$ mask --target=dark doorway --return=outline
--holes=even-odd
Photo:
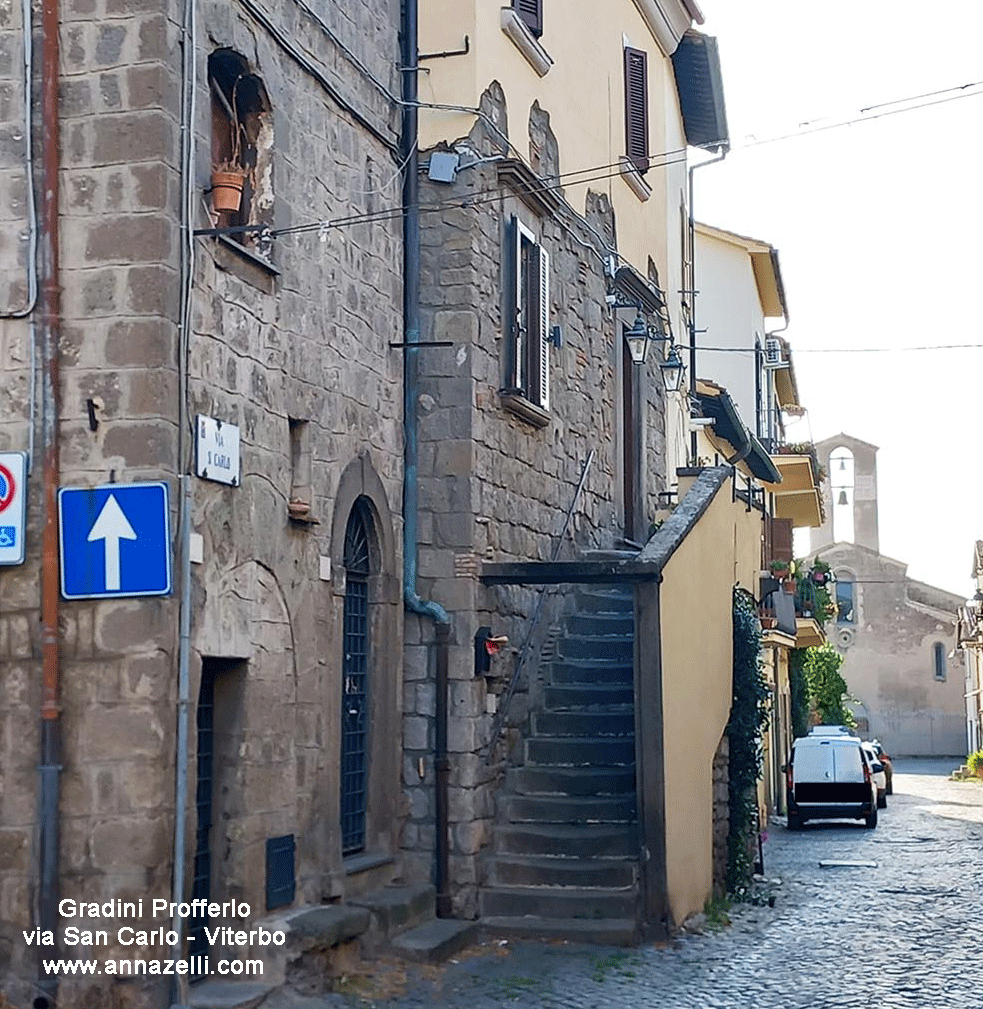
[[[622,338],[622,419],[624,526],[625,539],[636,540],[637,524],[638,444],[636,417],[636,386],[635,367],[626,341]]]
[[[229,792],[234,779],[239,737],[237,725],[240,720],[247,665],[241,658],[203,657],[196,713],[197,741],[195,791],[196,825],[192,892],[191,900],[221,901],[221,866],[224,838],[216,835],[217,830],[228,817],[228,809],[219,807],[223,800],[215,798]],[[217,923],[204,914],[188,918],[188,956],[208,956],[210,948],[204,929]]]
[[[341,717],[340,811],[343,855],[350,855],[365,850],[369,682],[368,677],[369,647],[369,578],[371,571],[371,540],[372,518],[367,499],[360,497],[355,502],[346,527],[344,558],[346,577],[343,623],[343,650]]]
[[[216,675],[220,667],[213,660],[203,659],[196,715],[197,738],[196,779],[196,836],[192,900],[210,901],[212,894],[211,828],[213,821],[214,770],[214,699]],[[209,922],[206,915],[191,917],[189,924],[189,956],[207,955],[209,947],[204,929]]]

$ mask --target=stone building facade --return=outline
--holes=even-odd
[[[74,487],[162,480],[170,491],[171,530],[180,528],[181,474],[193,474],[197,415],[239,427],[242,471],[234,486],[190,476],[190,741],[184,894],[248,902],[253,921],[266,915],[272,840],[288,882],[273,905],[317,903],[362,892],[392,879],[398,851],[401,599],[401,357],[402,261],[399,219],[320,229],[315,224],[399,205],[397,3],[393,0],[263,8],[249,1],[196,3],[191,228],[270,227],[194,238],[189,330],[182,331],[182,270],[187,264],[181,141],[184,5],[166,0],[64,0],[61,25],[62,395],[60,485]],[[172,886],[181,566],[174,546],[174,593],[158,598],[61,601],[61,896],[86,901],[170,897]],[[0,984],[23,1001],[33,989],[38,969],[20,934],[35,925],[39,677],[40,466],[31,471],[26,563],[0,569]],[[18,78],[24,26],[4,21],[4,138],[0,163],[5,221],[3,307],[22,302],[26,243],[15,238],[25,224],[23,97]],[[0,449],[27,450],[32,443],[30,321],[1,320]],[[166,987],[133,983],[111,997],[107,985],[62,981],[59,1004],[165,1005]],[[246,175],[240,210],[217,212],[211,172],[229,160]],[[350,800],[343,839],[340,805],[343,789]],[[86,958],[94,952],[76,946],[62,953]],[[313,224],[309,231],[281,234],[276,230]]]
[[[616,248],[616,222],[606,195],[590,193],[586,218],[574,211],[560,191],[546,191],[522,160],[503,153],[502,139],[479,123],[466,141],[475,154],[472,165],[463,162],[453,184],[424,184],[421,204],[463,204],[423,219],[422,339],[454,344],[428,351],[420,366],[421,592],[445,606],[453,618],[449,736],[451,763],[451,875],[456,913],[474,918],[503,761],[485,759],[499,699],[538,596],[536,588],[484,588],[477,579],[482,561],[549,560],[557,548],[566,560],[587,549],[624,547],[624,540],[644,540],[659,511],[658,493],[665,488],[666,399],[655,352],[644,369],[632,365],[621,333],[630,320],[605,302],[612,285],[604,239]],[[412,813],[404,834],[408,872],[427,873],[432,862],[433,782],[418,775],[419,762],[432,746],[433,699],[424,658],[431,631],[407,615],[405,769]],[[508,336],[518,236],[530,235],[549,258],[548,330],[560,334],[544,349],[549,373],[548,408],[531,393],[516,390],[515,362]],[[539,138],[547,157],[558,148],[545,112],[507,110],[501,90],[492,86],[481,102],[496,123],[517,122],[508,137],[521,150]],[[475,676],[474,636],[482,625],[509,637],[509,655],[494,659],[490,678]],[[542,648],[570,601],[568,592],[548,592],[536,644]],[[522,725],[540,687],[534,662],[509,713],[510,724]],[[589,454],[594,455],[565,540],[559,538]],[[633,453],[634,483],[625,483],[625,452]],[[468,208],[467,201],[492,191],[498,197]],[[637,440],[625,447],[626,427]],[[536,651],[545,663],[551,652]]]
[[[876,484],[876,447],[844,433],[822,441],[815,448],[830,477],[824,485],[826,523],[813,533],[813,557],[828,563],[835,578],[837,613],[827,630],[828,637],[845,659],[841,671],[856,702],[854,709],[861,733],[868,738],[879,738],[890,755],[959,756],[965,747],[964,659],[956,644],[958,613],[965,601],[957,595],[910,578],[905,563],[879,553],[878,506]]]

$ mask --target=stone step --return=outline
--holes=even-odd
[[[614,591],[608,588],[599,586],[595,588],[582,588],[576,592],[576,602],[577,610],[581,612],[602,613],[634,614],[634,597],[632,592]]]
[[[435,888],[429,885],[391,886],[351,899],[349,904],[365,908],[371,913],[374,930],[383,937],[390,937],[401,931],[412,928],[433,918],[435,903]]]
[[[541,736],[525,740],[526,763],[568,766],[613,766],[634,765],[635,754],[634,737],[585,738],[581,737],[555,737]]]
[[[540,765],[508,768],[504,786],[512,793],[531,795],[610,796],[636,795],[634,767],[588,768]]]
[[[479,923],[475,921],[464,921],[452,919],[434,919],[401,934],[391,941],[390,947],[392,952],[404,959],[420,963],[434,964],[442,962],[477,942],[479,933]]]
[[[479,908],[482,916],[536,916],[545,918],[584,919],[631,918],[637,913],[637,894],[634,889],[614,890],[585,890],[573,888],[539,886],[541,887],[499,887],[482,889],[479,895]]]
[[[571,887],[584,889],[589,888],[618,889],[633,887],[636,881],[636,864],[634,860],[560,858],[536,856],[496,856],[490,862],[488,868],[488,881],[490,885],[511,887],[522,886],[536,887],[543,886]]]
[[[557,655],[564,659],[600,661],[632,665],[634,652],[634,634],[627,635],[569,635],[560,639],[557,644]]]
[[[481,920],[482,933],[490,937],[502,937],[516,939],[551,939],[579,943],[598,945],[628,947],[637,945],[640,940],[639,929],[635,919],[586,920],[574,918],[570,919],[551,919],[534,916],[523,917],[513,916],[490,916]]]
[[[589,636],[634,635],[634,616],[630,613],[614,613],[585,611],[574,613],[567,617],[566,626],[569,633]]]
[[[589,660],[554,659],[551,665],[551,681],[553,685],[568,684],[591,685],[609,684],[632,685],[634,678],[633,666],[631,662],[612,663],[607,661]]]
[[[529,856],[545,855],[560,858],[573,858],[594,857],[600,859],[638,857],[637,827],[633,825],[530,825],[495,825],[495,854]]]
[[[532,716],[532,735],[596,737],[610,737],[614,738],[633,735],[635,726],[635,718],[633,708],[625,710],[612,710],[601,712],[579,711],[556,712],[552,711],[534,712]]]
[[[631,706],[634,701],[633,683],[615,684],[606,685],[588,684],[570,684],[545,687],[545,706],[548,711],[577,710]]]
[[[632,823],[636,822],[636,800],[634,794],[611,797],[553,796],[536,796],[500,794],[498,801],[499,816],[502,822],[517,823]]]
[[[213,980],[209,979],[189,986],[188,995],[188,1009],[256,1009],[278,986],[248,981],[239,981]]]

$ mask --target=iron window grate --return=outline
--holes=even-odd
[[[290,834],[266,839],[266,909],[270,911],[290,905],[294,902],[296,887],[295,864],[295,835]]]

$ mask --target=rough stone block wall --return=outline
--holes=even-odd
[[[607,199],[599,194],[590,199],[591,219],[584,221],[571,209],[550,209],[502,177],[495,161],[463,167],[452,186],[422,181],[422,205],[449,204],[442,212],[422,216],[422,340],[452,340],[452,347],[431,349],[420,357],[421,593],[447,608],[453,619],[452,699],[450,708],[452,889],[457,914],[476,915],[482,851],[490,841],[496,791],[507,750],[518,756],[528,710],[536,704],[540,650],[567,605],[567,594],[552,593],[543,612],[537,641],[501,747],[490,766],[484,759],[498,700],[528,629],[538,589],[484,589],[475,579],[481,560],[550,560],[590,450],[596,454],[560,556],[568,559],[581,548],[610,547],[621,534],[620,390],[621,329],[605,303],[604,244],[615,240],[616,224]],[[550,348],[551,398],[549,425],[539,428],[504,408],[499,392],[506,386],[504,255],[513,214],[526,224],[550,254],[550,325],[562,329],[563,348]],[[433,780],[426,749],[433,744],[431,626],[408,620],[404,782],[412,811],[403,836],[408,868],[426,879],[433,866]],[[642,383],[642,498],[652,518],[664,460],[664,398],[654,353]],[[512,139],[544,171],[555,170],[558,154],[547,111],[536,107],[515,117],[529,123],[530,134]],[[497,659],[492,680],[474,679],[473,638],[482,624],[510,637],[510,652]],[[501,154],[501,138],[479,125],[468,139],[472,149],[487,157]],[[481,104],[502,128],[507,120],[500,89],[492,87]]]
[[[297,901],[320,901],[359,887],[341,868],[338,793],[343,547],[333,518],[347,466],[366,459],[355,482],[372,499],[378,526],[371,596],[377,718],[367,847],[396,857],[399,763],[400,652],[401,354],[388,344],[401,338],[401,224],[396,220],[285,237],[273,242],[273,270],[213,239],[197,240],[189,409],[240,425],[243,483],[234,489],[193,479],[193,528],[203,539],[204,563],[193,568],[192,696],[204,657],[245,659],[239,699],[224,693],[231,714],[221,756],[227,852],[216,853],[216,891],[247,900],[262,917],[265,838],[297,833]],[[166,479],[176,519],[177,474],[192,458],[177,459],[180,212],[180,4],[167,0],[64,0],[62,7],[62,485]],[[178,600],[172,598],[62,603],[63,756],[61,878],[62,896],[88,900],[169,897],[173,843]],[[211,129],[206,64],[210,49],[225,46],[239,50],[263,79],[273,104],[274,225],[282,228],[400,205],[396,108],[383,91],[399,92],[396,0],[318,4],[322,22],[292,0],[269,13],[291,53],[237,2],[199,5],[195,227],[207,227]],[[35,977],[20,931],[33,926],[39,687],[39,469],[31,478],[28,561],[0,572],[0,989]],[[11,4],[0,31],[0,306],[22,299],[25,242],[19,5]],[[30,352],[27,323],[0,321],[0,448],[27,449]],[[310,422],[312,524],[292,523],[286,515],[293,467],[288,417]],[[163,993],[131,986],[124,994],[64,983],[60,999],[68,1004],[162,1005]],[[331,87],[365,117],[361,125],[328,93]],[[192,783],[187,838],[193,852],[194,788]],[[322,580],[321,556],[332,559],[331,580]],[[376,85],[354,66],[353,59],[378,77]],[[192,711],[191,774],[194,781],[195,741]],[[90,431],[89,399],[99,426]]]

